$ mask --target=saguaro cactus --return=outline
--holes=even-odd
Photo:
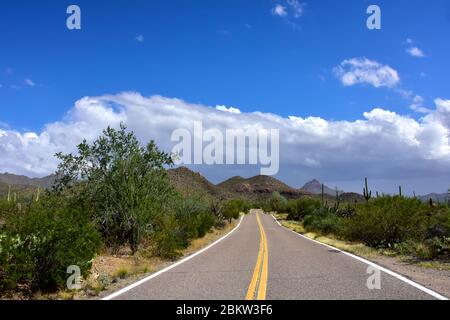
[[[402,193],[402,187],[400,184],[399,189],[399,196],[402,197],[403,196]]]
[[[447,198],[447,204],[450,208],[450,188],[448,189]]]
[[[321,187],[321,202],[323,208],[324,206],[324,184],[322,184]]]
[[[365,188],[363,189],[363,193],[365,200],[366,198],[366,203],[368,203],[372,196],[372,191],[369,191],[368,186],[368,179],[366,176],[365,181]]]
[[[40,193],[40,186],[38,186],[37,189],[36,193],[36,197],[35,201],[38,202],[39,201]]]
[[[334,208],[333,207],[334,212],[337,212],[339,209],[340,205],[340,201],[341,201],[339,193],[337,187],[336,188],[336,196]]]
[[[8,187],[7,201],[10,202],[11,198],[11,187],[9,184]]]

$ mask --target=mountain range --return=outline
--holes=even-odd
[[[199,173],[193,171],[185,167],[180,167],[167,170],[169,179],[176,190],[186,196],[192,196],[196,195],[222,199],[237,198],[244,198],[252,201],[270,198],[273,192],[278,192],[283,196],[290,199],[316,195],[321,193],[321,188],[322,184],[317,180],[313,180],[305,184],[303,188],[298,189],[289,186],[283,182],[275,178],[261,175],[249,178],[240,177],[240,176],[233,177],[216,185],[209,181]],[[43,178],[31,178],[21,175],[17,175],[8,173],[0,174],[0,194],[5,194],[11,185],[11,190],[18,193],[25,192],[35,192],[36,187],[45,188],[50,188],[53,184],[55,180],[55,175],[51,175]],[[324,192],[327,198],[334,199],[336,191],[324,185]],[[361,195],[353,194],[347,194],[348,198],[360,200]],[[341,191],[338,192],[343,196],[346,194]]]
[[[273,192],[278,192],[283,196],[289,199],[299,198],[307,196],[316,196],[321,194],[322,187],[322,183],[315,179],[308,182],[300,189],[294,188],[273,177],[260,175],[249,178],[236,176],[226,180],[218,184],[213,184],[200,174],[185,167],[179,167],[167,171],[169,179],[175,189],[185,196],[205,196],[211,198],[225,199],[236,198],[244,198],[252,201],[266,199],[270,197]],[[17,175],[9,173],[4,173],[0,175],[0,195],[7,193],[10,185],[13,192],[22,193],[26,193],[35,192],[37,187],[44,188],[50,188],[55,181],[56,176],[52,175],[41,178],[31,178],[21,175]],[[359,193],[347,193],[341,190],[338,190],[341,200],[347,202],[364,201],[364,198]],[[434,193],[418,197],[423,201],[429,201],[430,197],[433,201],[442,203],[447,201],[447,193]],[[336,194],[336,190],[324,185],[324,193],[327,201],[334,201]]]

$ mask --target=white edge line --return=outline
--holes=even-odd
[[[297,235],[303,238],[311,241],[321,245],[338,251],[359,261],[369,265],[380,270],[422,291],[440,300],[448,300],[448,298],[440,294],[417,283],[399,274],[365,259],[355,255],[332,246],[310,238],[305,236],[290,229],[284,226],[277,220],[272,213],[272,217],[280,227],[292,232]]]
[[[184,263],[199,255],[212,247],[222,241],[233,233],[233,232],[239,228],[244,217],[242,216],[238,224],[235,228],[225,235],[211,244],[200,250],[165,268],[159,271],[154,273],[149,276],[126,287],[106,297],[100,300],[111,300],[120,295],[156,277]]]

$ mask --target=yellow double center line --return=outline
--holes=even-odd
[[[266,296],[267,283],[268,275],[268,249],[266,235],[263,227],[258,213],[256,213],[256,217],[259,228],[260,234],[260,246],[259,250],[258,257],[250,285],[247,292],[246,300],[265,300]]]

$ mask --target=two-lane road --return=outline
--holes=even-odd
[[[367,273],[369,265],[363,261],[358,260],[341,252],[306,239],[282,227],[269,215],[253,210],[250,214],[244,216],[239,226],[229,235],[203,252],[167,270],[145,279],[106,298],[110,299],[203,300],[282,299],[411,299],[435,299],[435,297],[393,275],[381,271],[381,289],[370,290],[367,286],[367,279],[372,274]]]

